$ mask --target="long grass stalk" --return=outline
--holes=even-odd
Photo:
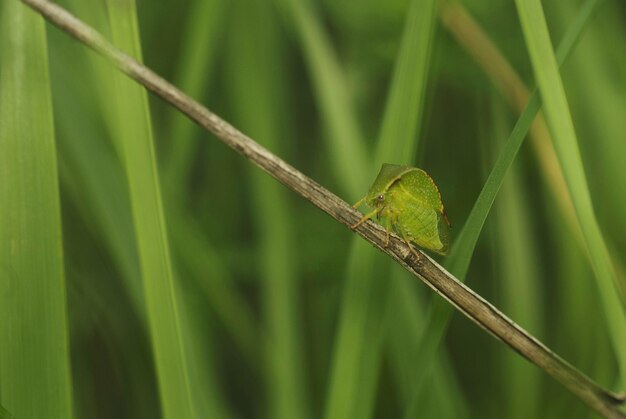
[[[45,27],[42,18],[20,2],[6,1],[0,5],[0,306],[0,403],[14,415],[20,418],[36,418],[67,419],[73,416],[66,289],[61,231],[61,215]]]
[[[360,269],[357,262],[368,258],[366,246],[357,243],[351,253],[340,317],[340,323],[335,344],[331,381],[326,408],[327,414],[342,416],[353,407],[358,410],[352,412],[358,416],[366,417],[372,410],[381,354],[380,349],[383,306],[377,299],[384,300],[388,289],[382,283],[370,284],[378,268]],[[330,48],[328,40],[321,30],[315,14],[306,2],[281,2],[282,7],[301,24],[296,26],[297,33],[309,60],[309,67],[319,95],[318,103],[329,128],[330,139],[329,152],[335,156],[333,168],[346,196],[356,197],[363,193],[378,167],[362,167],[357,173],[368,173],[368,179],[361,178],[361,188],[354,193],[355,182],[347,183],[344,170],[350,169],[351,174],[356,174],[344,162],[351,162],[354,168],[359,166],[360,159],[353,159],[354,153],[347,149],[363,143],[362,139],[351,140],[348,148],[335,145],[340,141],[346,141],[345,133],[350,132],[357,136],[356,130],[349,128],[359,126],[354,120],[354,113],[345,97],[345,81],[339,70],[340,66]],[[424,5],[411,7],[412,15],[408,18],[404,36],[404,52],[395,69],[393,85],[389,90],[389,102],[394,109],[387,112],[380,135],[392,140],[384,142],[386,147],[394,151],[380,151],[394,155],[378,159],[410,163],[417,148],[417,124],[420,117],[425,87],[424,69],[428,63],[430,43],[432,39],[433,25],[431,19],[432,3],[427,1]],[[402,324],[409,329],[401,331],[396,327],[399,333],[416,334],[416,329],[410,329],[410,321]],[[392,279],[391,283],[401,282],[404,291],[411,285],[405,281]],[[340,115],[340,123],[334,123],[332,119]],[[403,298],[402,304],[416,304]],[[359,344],[351,343],[354,338]]]
[[[205,96],[207,87],[216,68],[216,59],[220,44],[219,40],[224,28],[227,5],[223,0],[198,0],[191,2],[181,44],[181,51],[178,61],[177,74],[175,84],[191,95],[199,99]],[[168,148],[168,152],[165,157],[165,174],[169,192],[184,191],[188,172],[193,165],[194,150],[198,144],[194,137],[198,132],[197,127],[177,112],[172,112],[169,122],[168,138],[175,139]]]
[[[357,266],[370,257],[371,249],[359,240],[352,248],[350,267],[348,271],[333,361],[325,414],[326,419],[349,417],[370,417],[373,411],[375,389],[377,385],[380,365],[384,313],[386,304],[396,305],[392,299],[398,295],[389,291],[389,287],[402,287],[403,292],[409,292],[410,283],[404,280],[404,272],[393,267],[386,260],[374,258],[368,270]],[[417,145],[429,65],[430,52],[436,19],[436,1],[411,1],[406,19],[400,49],[395,65],[375,153],[373,159],[376,163],[371,173],[370,180],[383,162],[409,164],[413,161]],[[379,279],[391,270],[392,274],[391,283],[385,283]]]
[[[519,150],[541,105],[538,93],[534,92],[499,154],[492,170],[482,189],[470,214],[459,235],[454,241],[449,257],[445,260],[445,265],[448,270],[461,280],[465,279],[475,247],[485,222],[505,177]],[[422,361],[420,368],[415,371],[414,382],[416,394],[414,402],[420,399],[419,393],[423,390],[433,358],[448,326],[452,311],[443,301],[435,300],[429,312],[429,326],[425,331],[419,348],[416,357]],[[601,0],[589,0],[583,6],[575,19],[564,36],[558,49],[559,61],[561,64],[572,51],[585,26],[589,22]]]
[[[423,114],[423,106],[429,73],[431,52],[436,21],[437,0],[422,1],[414,0],[409,3],[400,49],[395,63],[393,75],[383,115],[381,127],[374,157],[376,171],[384,163],[411,164],[415,159],[415,154],[419,144],[419,137]]]
[[[424,98],[427,90],[432,46],[434,39],[438,1],[411,1],[405,24],[400,51],[397,57],[391,82],[374,159],[376,168],[386,162],[410,165],[414,165],[419,144],[424,112]],[[387,310],[395,313],[390,315],[394,318],[388,327],[391,339],[397,342],[406,341],[402,349],[400,344],[392,345],[392,356],[405,361],[392,363],[396,366],[401,383],[406,383],[412,373],[416,359],[410,355],[415,348],[418,333],[407,334],[407,330],[418,331],[415,317],[420,304],[413,295],[412,284],[406,280],[406,273],[394,266],[390,270],[391,276],[390,286],[396,291],[388,294]],[[454,401],[461,402],[459,393]]]
[[[453,1],[442,7],[440,15],[442,22],[455,38],[468,52],[487,74],[511,107],[521,112],[531,95],[520,77],[497,47],[471,15],[460,3]],[[529,133],[532,147],[542,175],[548,185],[557,207],[567,223],[580,247],[586,252],[586,246],[552,141],[543,115],[540,111],[532,125]],[[622,129],[616,127],[624,123],[619,117],[606,117],[607,113],[619,111],[621,104],[619,99],[604,107],[595,107],[585,114],[598,113],[605,122],[596,127],[593,135],[610,143]],[[594,87],[584,94],[586,98],[597,94],[606,104],[616,91],[609,86],[598,68],[584,72],[585,76],[596,72]],[[596,147],[598,151],[603,154],[602,160],[607,167],[615,167],[615,156],[619,154],[620,144]],[[615,251],[611,250],[613,264],[623,287],[623,294],[626,295],[624,268]],[[595,54],[600,48],[595,48],[594,57],[578,61],[575,67],[579,72],[582,67],[597,67],[601,58]],[[586,4],[595,11],[603,1],[596,4]],[[587,87],[588,83],[573,83],[582,89]],[[622,176],[616,175],[611,177],[617,182],[622,182]],[[623,208],[623,203],[618,193],[616,199]],[[619,220],[621,217],[608,217]],[[597,135],[599,131],[607,134]],[[569,16],[573,13],[562,13]],[[581,55],[580,46],[577,50]]]
[[[476,62],[485,72],[509,105],[518,112],[522,112],[529,100],[531,93],[513,67],[488,35],[463,5],[455,1],[451,1],[442,6],[440,13],[442,23],[473,58]],[[542,174],[552,193],[559,209],[578,239],[583,249],[584,243],[569,194],[550,136],[543,114],[539,112],[529,130],[530,141]],[[587,7],[597,10],[599,3],[592,4],[587,3]]]
[[[300,418],[305,419],[311,416],[306,395],[301,321],[297,255],[293,250],[297,248],[294,225],[289,215],[292,211],[284,189],[254,168],[249,168],[249,180],[252,192],[253,218],[258,238],[257,250],[260,255],[258,270],[263,286],[263,306],[268,335],[264,346],[269,394],[269,417],[280,419]],[[268,148],[278,153],[285,147],[280,142],[290,131],[291,126],[277,116],[287,114],[289,109],[287,92],[284,88],[285,72],[276,69],[284,68],[284,45],[280,40],[271,3],[267,1],[250,0],[240,2],[235,16],[231,36],[232,83],[231,87],[235,116],[239,124]]]
[[[185,302],[182,326],[183,331],[182,335],[185,342],[186,357],[192,367],[189,371],[190,390],[195,410],[200,418],[205,417],[219,419],[232,419],[237,417],[232,411],[225,396],[222,382],[215,360],[220,341],[216,338],[217,334],[212,331],[214,323],[206,321],[206,298],[204,294],[197,292],[197,283],[190,281],[182,284],[181,293]]]
[[[118,113],[115,134],[115,142],[123,159],[129,186],[130,198],[143,282],[149,325],[156,365],[163,413],[166,419],[180,418],[185,419],[197,417],[193,406],[189,381],[189,366],[186,359],[187,354],[182,328],[182,319],[173,275],[161,196],[147,96],[141,88],[118,74],[115,79]],[[112,38],[115,43],[135,57],[141,57],[139,35],[134,1],[123,1],[111,0],[107,2]]]
[[[68,198],[77,208],[87,225],[93,228],[94,234],[100,234],[113,259],[115,264],[121,275],[138,316],[144,318],[144,297],[132,219],[127,185],[123,170],[107,141],[106,135],[87,135],[90,133],[107,131],[90,116],[101,112],[101,106],[88,107],[92,102],[89,97],[79,97],[83,92],[76,84],[72,85],[72,77],[63,68],[69,58],[63,55],[58,63],[52,58],[53,69],[57,68],[55,81],[64,87],[63,94],[54,94],[54,102],[56,107],[59,133],[58,146],[61,158],[65,164],[67,175],[61,172],[64,186],[72,181],[77,187],[68,189]],[[77,120],[74,116],[80,111],[85,112],[86,116]],[[105,81],[95,77],[89,86]],[[88,78],[92,75],[88,70],[82,73]],[[100,175],[107,172],[106,178]]]
[[[376,168],[386,162],[414,165],[419,142],[424,110],[424,97],[426,93],[432,46],[434,38],[438,1],[412,1],[410,5],[405,25],[400,52],[397,57],[374,159]],[[412,355],[417,347],[420,328],[416,327],[414,316],[419,304],[404,271],[393,265],[390,270],[391,277],[389,286],[394,290],[387,294],[387,311],[396,312],[387,328],[391,341],[397,343],[391,345],[397,377],[404,390],[411,387],[403,387],[412,380],[414,370],[419,367],[420,360]],[[449,369],[445,375],[439,367],[440,362],[436,359],[434,368],[438,369],[437,380],[440,386],[446,384],[445,393],[453,411],[462,411],[457,407],[463,404],[463,398],[454,384]],[[407,406],[412,397],[410,390],[400,392],[406,397],[403,403]],[[400,340],[404,340],[404,345],[397,344]],[[451,404],[448,399],[454,400]]]
[[[139,309],[140,319],[145,321],[142,286],[130,207],[124,175],[115,157],[105,143],[108,137],[93,134],[107,132],[88,117],[98,112],[86,112],[85,117],[78,121],[73,117],[80,111],[85,111],[87,105],[76,98],[81,94],[65,79],[66,71],[57,71],[61,79],[60,84],[66,86],[65,95],[55,95],[55,102],[60,110],[58,118],[60,135],[59,140],[62,159],[65,163],[65,170],[61,172],[64,188],[69,198],[78,208],[86,224],[92,223],[93,234],[104,238],[105,244],[113,256],[115,264],[126,283],[137,284],[136,295],[131,291],[131,298],[138,298],[133,309]],[[186,244],[177,249],[186,272],[197,281],[185,281],[202,290],[195,298],[202,296],[204,308],[207,302],[214,308],[217,318],[222,321],[252,365],[256,365],[254,325],[250,312],[240,312],[239,307],[245,307],[229,286],[228,272],[223,270],[220,263],[210,263],[217,259],[205,242],[198,227],[189,219],[179,214],[171,214],[173,242]],[[207,365],[211,359],[205,355],[210,352],[211,336],[198,337],[201,331],[208,336],[206,320],[202,325],[195,321],[183,332],[187,337],[187,348],[190,352],[189,360],[194,364],[191,380],[195,381],[194,389],[198,389],[200,382],[208,386],[193,400],[205,400],[202,411],[221,417],[227,417],[226,410],[219,406],[216,385],[205,377],[215,377],[213,366]],[[152,359],[146,357],[132,340],[135,336],[130,336],[121,341],[130,346],[123,353],[123,362],[129,365],[125,393],[128,397],[130,411],[133,417],[143,417],[153,415],[149,392],[152,386],[147,384],[144,364],[151,368]],[[109,117],[104,117],[105,127],[112,122]],[[195,319],[198,315],[192,311],[187,318]],[[123,324],[122,319],[111,324]],[[115,329],[115,338],[121,333]],[[88,75],[88,69],[83,74]]]
[[[544,204],[551,241],[554,245],[556,271],[555,282],[557,298],[551,298],[546,312],[556,314],[545,318],[546,330],[551,331],[550,335],[555,342],[555,350],[563,353],[568,352],[568,359],[582,370],[591,372],[597,381],[610,383],[615,380],[615,363],[606,325],[599,322],[603,317],[600,298],[588,298],[597,293],[594,281],[588,281],[593,274],[584,249],[581,249],[571,232],[566,227],[565,220],[556,213],[550,211],[552,205]],[[579,417],[590,417],[580,405],[572,403],[568,395],[551,393],[556,397],[550,397],[551,405],[546,407],[546,416],[575,417],[577,412]],[[573,335],[579,342],[575,345],[568,344]],[[611,372],[606,375],[607,365]],[[544,392],[548,391],[548,386],[544,386]],[[585,311],[579,308],[585,306]]]
[[[337,172],[336,180],[341,188],[352,201],[358,199],[361,190],[367,186],[367,179],[370,174],[369,165],[369,153],[363,140],[363,136],[351,101],[347,83],[334,52],[331,47],[331,43],[316,17],[317,13],[310,0],[275,0],[284,14],[293,20],[293,28],[301,40],[308,68],[310,69],[312,81],[322,117],[328,131],[323,137],[329,150],[333,166]],[[343,158],[350,155],[349,159]]]
[[[81,75],[93,86],[89,96],[85,95],[84,84],[70,81],[68,71],[57,71],[61,86],[66,86],[62,93],[54,96],[60,105],[60,123],[64,134],[61,138],[61,150],[68,167],[64,181],[70,197],[80,210],[86,224],[92,226],[94,235],[102,237],[129,291],[140,317],[145,320],[144,296],[127,185],[123,170],[107,145],[107,134],[116,132],[117,116],[110,110],[115,108],[114,75],[100,57],[88,57],[91,65],[80,68]],[[171,223],[172,240],[185,274],[182,278],[185,287],[200,291],[205,307],[211,307],[216,319],[222,323],[251,366],[259,368],[255,341],[260,339],[255,332],[256,326],[249,308],[235,290],[229,274],[192,218],[182,210],[182,202],[172,202],[168,219]],[[194,401],[204,413],[224,417],[228,415],[226,408],[219,403],[220,393],[214,368],[206,354],[211,353],[212,337],[199,337],[201,331],[206,335],[212,331],[205,320],[204,324],[194,322],[183,330],[189,362],[194,367],[190,377],[194,390],[206,384],[208,388],[194,395]],[[128,390],[129,407],[134,417],[150,416],[151,399],[143,394],[152,387],[144,383],[147,378],[139,363],[133,361],[135,346],[132,350],[124,351],[123,360],[136,368],[129,368]],[[94,21],[102,20],[97,8],[93,10],[79,2],[74,7]],[[192,308],[185,308],[188,318],[195,319],[197,315]],[[72,183],[78,183],[79,188],[67,188],[70,178]],[[74,116],[87,110],[85,116],[77,121]],[[103,90],[96,87],[113,86],[101,97]],[[65,64],[70,58],[62,56],[57,59]],[[98,91],[98,100],[92,101],[93,91]],[[89,117],[92,115],[101,115],[102,121]],[[68,51],[78,54],[83,51]],[[104,126],[96,126],[99,121]],[[83,62],[74,57],[79,64]]]
[[[416,366],[421,362],[415,356],[416,350],[419,346],[421,335],[428,324],[427,310],[428,306],[415,295],[417,290],[395,285],[390,294],[387,306],[387,314],[386,325],[391,367],[397,383],[399,403],[403,410],[405,418],[428,417],[453,418],[460,419],[473,416],[467,404],[460,384],[457,380],[456,375],[447,350],[442,347],[434,361],[432,380],[428,390],[423,393],[418,401],[414,403],[413,380]],[[393,270],[392,277],[397,283],[408,282],[406,278],[400,277],[399,273]]]
[[[203,233],[199,222],[193,218],[183,200],[188,187],[188,172],[193,166],[194,151],[198,145],[195,137],[200,134],[198,127],[178,113],[174,111],[168,121],[168,129],[165,135],[168,146],[164,158],[164,180],[172,245],[179,261],[200,290],[214,311],[218,321],[224,325],[251,366],[258,369],[259,356],[256,343],[261,339],[251,309],[237,291],[233,277],[211,241]],[[201,98],[207,95],[211,80],[218,67],[218,54],[225,29],[225,23],[229,7],[223,0],[198,0],[191,3],[188,11],[176,69],[176,84],[194,97]]]
[[[537,0],[522,1],[516,0],[519,15],[529,54],[544,105],[544,110],[556,149],[590,256],[593,270],[596,277],[615,353],[618,363],[623,386],[626,387],[626,314],[609,252],[596,218],[578,146],[577,138],[551,42],[541,3]]]
[[[126,397],[129,415],[139,418],[158,414],[159,408],[154,403],[156,392],[152,374],[153,360],[147,354],[146,335],[136,330],[146,324],[143,290],[125,178],[118,161],[108,144],[108,138],[101,133],[107,131],[91,117],[99,114],[86,111],[89,107],[79,98],[77,79],[67,80],[66,59],[61,55],[57,60],[51,59],[54,92],[53,97],[54,101],[60,166],[60,177],[66,208],[76,208],[75,225],[84,225],[90,236],[100,238],[100,243],[109,252],[115,272],[119,275],[124,288],[116,287],[116,276],[110,272],[106,280],[100,281],[96,272],[76,269],[76,260],[85,257],[71,245],[78,242],[75,237],[67,237],[68,279],[74,290],[87,295],[80,299],[82,306],[73,309],[82,317],[98,317],[111,326],[104,338],[109,344],[109,348],[126,348],[117,354],[116,363],[124,373],[124,386],[116,389]],[[98,327],[77,333],[77,340],[82,343],[74,346],[83,357],[79,357],[74,369],[76,413],[80,417],[93,417],[96,410],[104,415],[116,413],[85,403],[86,395],[97,394],[97,388],[89,384],[98,382],[98,375],[94,374],[93,361],[84,355],[84,344]],[[58,94],[57,86],[63,86],[63,94]],[[83,117],[77,120],[76,115],[82,113]],[[93,103],[88,97],[86,103]],[[81,358],[86,362],[81,365]],[[55,55],[60,53],[55,49]]]
[[[0,405],[0,419],[14,419],[14,416],[8,411]]]
[[[280,10],[294,22],[293,28],[296,32],[302,46],[311,76],[319,108],[328,132],[324,136],[339,187],[348,196],[355,200],[366,185],[369,168],[369,155],[350,99],[346,81],[327,35],[323,31],[315,10],[309,1],[279,0],[277,4]],[[372,406],[370,400],[360,398],[356,391],[360,382],[372,386],[368,374],[357,378],[364,362],[361,356],[353,352],[366,352],[372,355],[370,359],[377,358],[377,354],[351,343],[353,339],[360,343],[365,339],[367,319],[365,307],[370,294],[357,292],[359,289],[368,290],[368,285],[361,286],[371,275],[370,271],[361,269],[366,263],[359,266],[356,246],[365,247],[360,243],[354,243],[349,257],[347,281],[345,286],[344,300],[350,304],[343,304],[341,308],[338,332],[339,338],[335,339],[334,357],[325,410],[325,417],[353,415],[360,399],[365,405]],[[354,308],[361,305],[361,309]]]
[[[531,199],[522,182],[521,171],[522,166],[518,164],[510,168],[507,178],[499,194],[499,199],[496,209],[497,235],[497,247],[496,263],[502,279],[500,287],[504,309],[521,325],[539,336],[544,336],[542,324],[544,302],[541,294],[539,265],[533,244],[536,242],[529,214],[531,214],[528,203]],[[541,415],[540,404],[542,391],[540,371],[529,367],[527,362],[514,354],[506,351],[499,359],[502,373],[504,408],[508,412],[505,416],[512,419],[522,419],[528,417],[537,417]],[[493,100],[493,144],[499,149],[499,141],[507,132],[506,120],[500,100]]]
[[[258,346],[265,336],[257,330],[258,326],[251,308],[233,286],[234,282],[234,277],[232,273],[224,264],[216,250],[203,233],[200,225],[181,213],[171,213],[171,234],[174,247],[173,251],[182,267],[193,278],[197,288],[201,291],[215,317],[225,328],[244,357],[251,367],[258,369],[261,362]]]
[[[622,293],[626,299],[626,271],[619,255],[624,253],[624,244],[622,238],[626,232],[626,221],[622,215],[626,207],[626,195],[612,192],[626,189],[626,176],[623,176],[623,162],[621,158],[626,152],[621,136],[626,130],[626,120],[622,116],[626,111],[626,103],[623,99],[621,84],[624,79],[624,69],[623,56],[619,54],[619,49],[607,48],[607,38],[622,44],[626,36],[624,26],[619,20],[622,15],[620,11],[621,3],[606,2],[599,16],[603,20],[603,25],[595,25],[581,44],[563,76],[571,109],[575,114],[577,132],[584,155],[588,153],[592,158],[585,161],[591,190],[598,196],[611,197],[595,208],[606,238],[616,246],[610,250],[617,274],[621,281]],[[573,5],[568,3],[556,3],[558,15],[553,22],[560,25],[573,13]],[[608,69],[615,69],[615,76],[607,76]],[[593,79],[593,83],[584,82]],[[590,102],[598,105],[589,106]]]
[[[258,333],[251,309],[237,291],[233,277],[208,237],[202,232],[202,228],[189,212],[184,201],[185,193],[188,189],[188,174],[193,165],[194,152],[197,148],[198,127],[178,113],[174,111],[169,119],[165,138],[168,145],[164,158],[164,181],[172,245],[178,260],[205,297],[215,314],[217,320],[223,324],[252,368],[259,368],[259,356],[256,343],[263,338]],[[224,35],[229,6],[222,0],[192,1],[186,15],[186,24],[182,35],[181,48],[176,67],[176,84],[194,97],[201,98],[206,96],[213,76],[218,68],[217,58],[221,47],[220,41]]]

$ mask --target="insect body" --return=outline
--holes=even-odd
[[[357,208],[364,203],[373,209],[351,228],[353,229],[375,215],[387,227],[387,246],[391,227],[410,245],[411,242],[423,248],[445,255],[449,246],[449,235],[450,225],[444,209],[439,190],[430,176],[424,171],[414,167],[390,164],[383,164],[376,179],[370,188],[368,194],[353,206]]]

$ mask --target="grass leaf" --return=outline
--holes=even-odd
[[[362,189],[366,187],[369,170],[369,157],[347,88],[347,82],[331,47],[331,43],[320,24],[310,0],[276,0],[278,5],[293,22],[293,27],[300,39],[311,76],[314,90],[322,118],[328,129],[328,134],[323,136],[329,150],[336,176],[337,182],[344,194],[351,200],[356,200]]]
[[[0,407],[0,419],[14,419],[14,416],[12,415],[5,409],[1,406]]]
[[[371,247],[359,240],[353,244],[345,287],[327,398],[325,415],[327,419],[350,417],[371,417],[373,409],[375,389],[380,366],[383,325],[385,305],[395,294],[389,292],[387,288],[397,286],[411,287],[409,282],[399,283],[403,278],[399,280],[394,277],[391,284],[382,282],[379,277],[391,268],[388,261],[373,256]],[[429,65],[430,50],[434,25],[436,19],[435,8],[436,1],[424,1],[415,0],[410,3],[400,50],[396,62],[374,160],[379,163],[372,169],[376,170],[384,162],[389,162],[409,164],[417,147],[418,124],[422,116],[422,106]],[[366,259],[370,261],[368,268],[362,269]]]
[[[166,419],[180,418],[185,419],[197,417],[192,404],[188,368],[180,312],[172,270],[159,184],[147,95],[141,87],[120,74],[115,74],[118,116],[115,142],[123,158],[129,185],[130,197],[143,281],[148,318],[159,383],[159,387],[163,412]],[[113,42],[132,55],[141,58],[141,53],[134,1],[109,0],[107,3]]]
[[[267,334],[265,349],[266,360],[270,368],[267,376],[270,417],[280,419],[301,418],[305,419],[311,416],[306,398],[306,391],[302,340],[298,273],[294,221],[289,215],[292,211],[288,203],[286,189],[255,168],[249,167],[248,171],[252,197],[254,227],[258,240],[255,244],[259,256],[258,276],[263,287],[263,304]],[[276,116],[288,114],[289,105],[284,87],[285,74],[283,65],[285,48],[276,29],[274,11],[264,1],[255,1],[235,13],[231,36],[231,94],[236,124],[256,138],[263,145],[277,154],[281,154],[281,139],[286,138],[292,126]]]
[[[69,340],[61,232],[60,204],[47,56],[46,35],[43,19],[18,1],[5,1],[0,8],[2,20],[0,27],[0,320],[0,403],[20,418],[40,418],[65,419],[72,417],[72,387],[70,373]]]
[[[178,73],[174,84],[190,95],[199,99],[203,97],[216,67],[216,58],[225,15],[225,10],[227,6],[223,0],[198,0],[192,2],[188,13],[187,22],[181,43],[182,49],[178,63]],[[193,139],[199,128],[178,112],[171,112],[170,124],[168,138],[171,145],[166,156],[166,180],[171,190],[184,190],[186,175],[192,166],[193,151],[197,144]]]
[[[626,388],[626,314],[609,252],[596,218],[578,145],[577,138],[551,42],[542,6],[540,0],[516,1],[519,15],[529,54],[544,105],[544,111],[555,147],[590,256],[592,268],[596,277],[614,349],[618,363],[623,384]]]
[[[543,303],[538,260],[534,244],[536,240],[531,223],[529,204],[533,200],[522,181],[521,164],[512,166],[499,194],[499,199],[496,208],[497,238],[494,257],[502,279],[499,289],[503,298],[503,308],[518,324],[538,337],[544,336],[542,324],[543,314]],[[505,416],[512,419],[540,416],[540,399],[542,390],[541,375],[538,369],[528,367],[527,361],[511,351],[505,351],[499,359],[502,373],[502,382],[506,383],[504,390],[503,408],[508,412]],[[495,150],[499,148],[500,139],[506,134],[507,126],[501,101],[493,100],[493,125]]]
[[[454,242],[450,254],[444,263],[446,268],[461,281],[465,279],[475,247],[483,227],[497,194],[534,119],[540,108],[540,101],[538,93],[534,92],[502,149],[461,232]],[[416,392],[414,402],[419,400],[419,394],[424,388],[425,380],[429,372],[430,366],[447,328],[453,309],[444,302],[438,299],[433,302],[428,317],[429,325],[424,332],[416,357],[421,360],[420,367],[415,370],[415,380],[414,384]],[[589,0],[583,6],[561,42],[559,49],[559,62],[563,62],[573,49],[585,26],[589,21],[601,0]]]
[[[423,105],[427,82],[434,31],[436,20],[436,10],[437,0],[414,1],[410,2],[400,49],[396,61],[392,80],[384,112],[384,116],[374,158],[376,171],[384,163],[405,164],[409,165],[413,163],[419,142],[420,124],[423,113]]]

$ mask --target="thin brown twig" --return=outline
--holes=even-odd
[[[393,259],[411,273],[417,276],[436,292],[478,325],[548,373],[566,388],[599,413],[610,418],[626,418],[617,408],[625,399],[602,388],[581,372],[549,350],[546,346],[516,324],[484,299],[454,277],[424,253],[411,251],[401,239],[394,235],[390,238],[389,245],[385,247],[386,231],[372,221],[363,225],[355,232]],[[45,0],[22,0],[52,23],[97,52],[112,60],[116,67],[173,106],[279,181],[347,227],[360,220],[361,214],[344,201],[267,150],[150,70],[113,46],[94,30],[57,5]]]

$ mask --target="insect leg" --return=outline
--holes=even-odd
[[[375,210],[369,213],[362,218],[355,224],[350,227],[350,228],[354,230],[357,227],[373,216],[377,214],[380,210],[379,209],[375,209]]]
[[[408,246],[411,252],[418,258],[420,257],[416,250],[413,248],[408,239],[406,235],[402,229],[400,229],[400,234],[401,232],[402,237]]]
[[[390,218],[387,218],[386,225],[386,238],[385,242],[384,247],[388,247],[390,238],[390,231],[391,223]]]
[[[358,201],[352,206],[355,210],[356,209],[363,204],[363,203],[367,197],[367,195],[366,195]]]

